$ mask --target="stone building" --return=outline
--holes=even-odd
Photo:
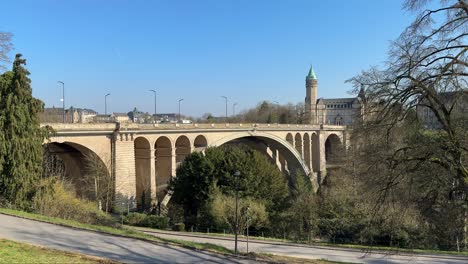
[[[93,117],[98,114],[94,110],[83,108],[74,108],[72,105],[69,109],[65,109],[65,113],[62,108],[54,108],[56,107],[49,108],[45,108],[43,113],[40,113],[40,118],[41,122],[55,123],[59,123],[63,122],[68,123],[88,123],[93,121]]]
[[[451,92],[444,92],[439,94],[439,98],[444,104],[448,109],[452,109],[451,114],[452,121],[468,116],[468,90],[464,90]],[[442,126],[436,117],[433,111],[427,105],[426,100],[428,99],[421,97],[419,103],[416,108],[418,118],[424,127],[428,129],[441,129]]]
[[[306,120],[311,124],[334,125],[351,125],[356,119],[361,117],[363,112],[365,100],[364,92],[362,89],[357,97],[347,98],[333,98],[331,99],[317,98],[318,90],[318,80],[312,66],[306,78],[306,91],[305,106]]]

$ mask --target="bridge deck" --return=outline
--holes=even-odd
[[[200,124],[196,123],[188,124],[173,123],[155,124],[115,123],[89,123],[85,124],[81,123],[42,123],[41,126],[45,126],[48,125],[52,127],[57,131],[104,131],[113,132],[120,126],[120,131],[140,131],[163,130],[218,130],[216,129],[225,130],[250,130],[254,129],[263,130],[281,130],[283,131],[288,130],[300,131],[323,130],[331,130],[336,131],[345,130],[346,126],[324,125],[300,124],[265,124],[243,123],[210,123],[212,124],[204,123]]]

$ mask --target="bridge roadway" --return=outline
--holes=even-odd
[[[304,124],[211,124],[150,124],[116,123],[82,124],[56,123],[52,124],[44,124],[52,127],[56,132],[45,144],[50,154],[57,156],[64,162],[65,176],[71,179],[79,179],[83,177],[90,162],[100,162],[100,167],[107,168],[106,173],[115,177],[116,183],[116,199],[130,201],[137,206],[149,205],[156,202],[168,203],[166,188],[169,180],[176,175],[176,169],[186,156],[195,151],[204,151],[206,147],[242,143],[263,153],[286,175],[298,171],[309,176],[314,186],[318,187],[326,174],[328,157],[348,143],[348,135],[345,126],[308,125]]]

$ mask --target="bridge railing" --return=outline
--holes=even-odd
[[[322,129],[327,130],[342,130],[346,128],[344,126],[309,124],[269,124],[247,123],[193,123],[189,124],[173,123],[148,124],[126,123],[42,123],[41,126],[45,126],[48,125],[52,127],[56,130],[64,131],[69,130],[93,130],[112,131],[120,127],[120,130],[170,130],[179,129],[183,130],[198,129],[266,129],[291,130],[318,130]]]

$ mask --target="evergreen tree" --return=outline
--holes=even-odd
[[[0,144],[0,197],[2,197],[19,208],[26,209],[28,208],[34,195],[42,170],[42,144],[44,139],[47,134],[45,130],[41,129],[38,113],[42,111],[44,107],[42,102],[32,96],[32,90],[30,86],[29,72],[22,66],[26,64],[26,60],[21,58],[22,54],[17,54],[14,62],[10,81],[6,80],[2,81],[2,88],[0,104],[0,127],[1,131]]]

